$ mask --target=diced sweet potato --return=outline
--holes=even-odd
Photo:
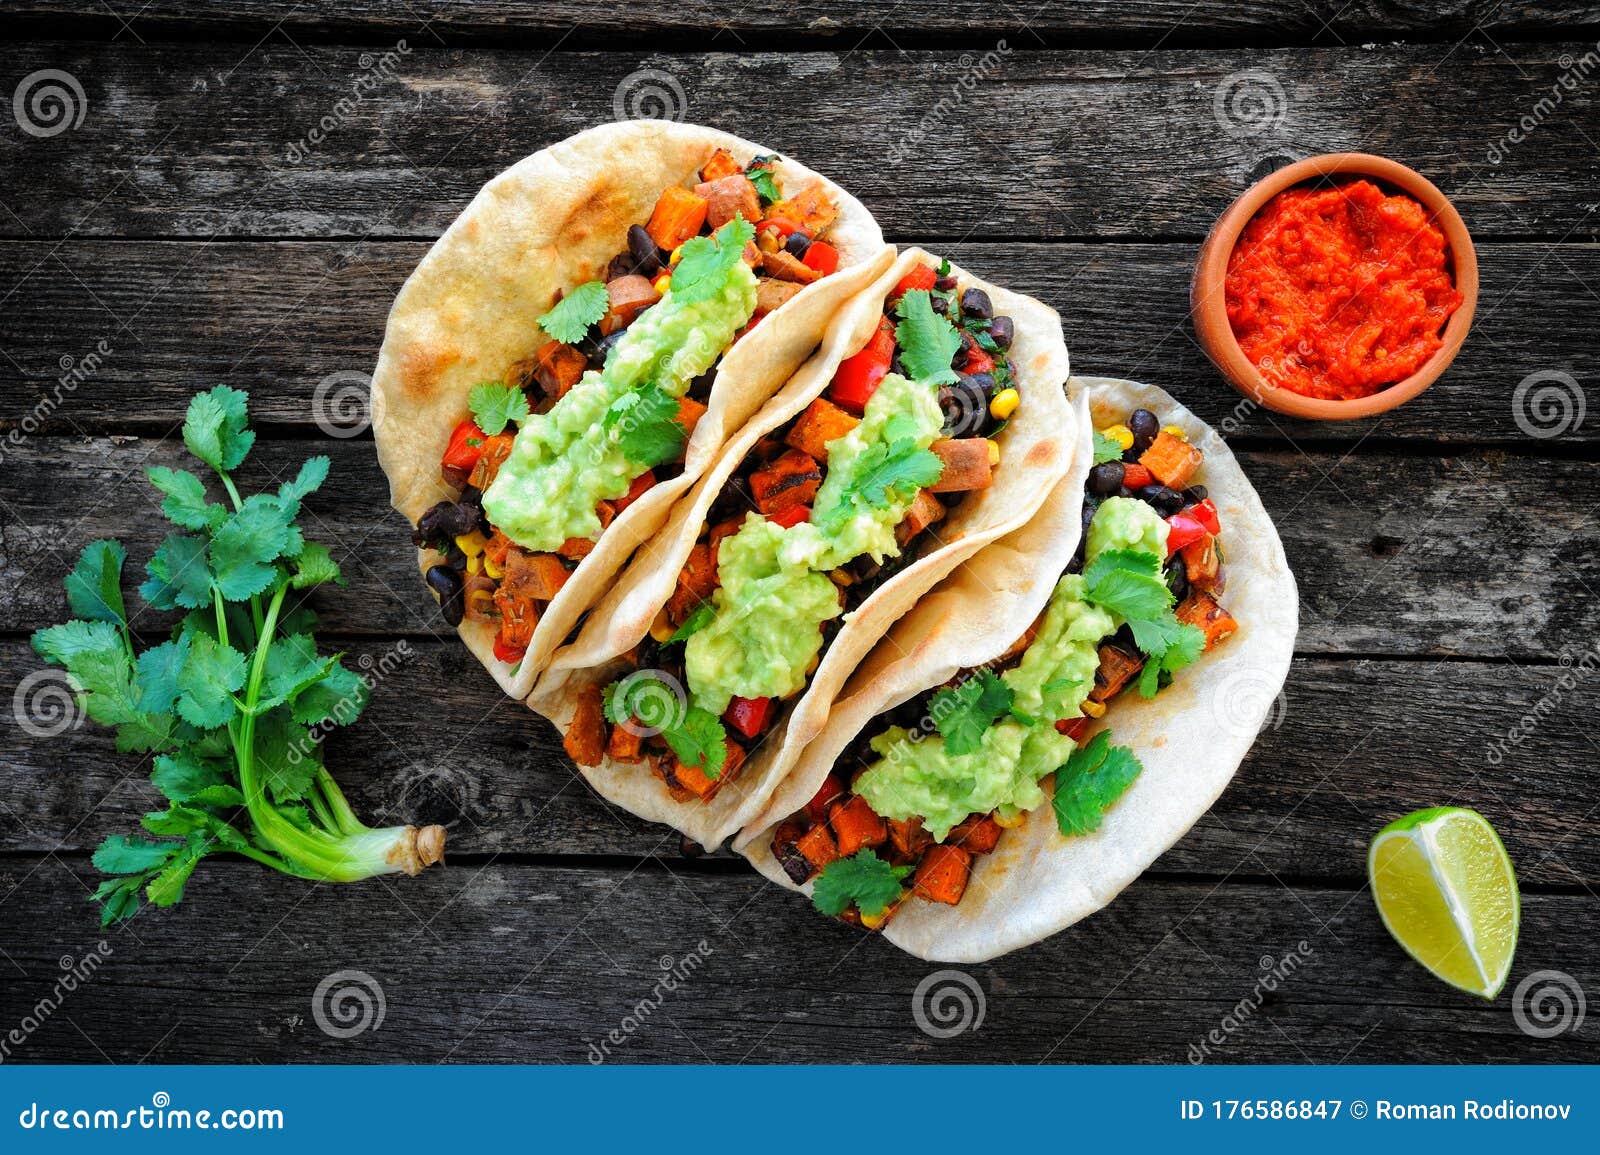
[[[1207,650],[1232,634],[1238,629],[1237,621],[1210,596],[1201,590],[1191,588],[1188,594],[1175,610],[1178,620],[1198,627],[1205,635]]]
[[[501,587],[517,596],[537,602],[550,602],[557,596],[572,573],[554,553],[536,553],[514,548],[507,555]]]
[[[678,402],[678,411],[675,417],[676,422],[684,429],[686,436],[692,435],[696,426],[707,410],[707,406],[685,395]]]
[[[775,252],[760,252],[760,268],[765,274],[783,281],[795,282],[804,285],[817,281],[822,277],[821,273],[805,264],[786,250],[781,249]]]
[[[927,490],[919,490],[911,506],[896,528],[897,542],[903,546],[931,525],[942,519],[947,514],[943,504]]]
[[[959,846],[974,855],[984,855],[992,852],[997,844],[1003,829],[994,819],[992,815],[974,815],[956,826],[946,839],[949,844]]]
[[[716,777],[708,777],[703,768],[685,766],[681,761],[675,760],[673,774],[679,786],[702,801],[709,802],[722,787],[737,776],[745,760],[745,750],[735,742],[728,740],[726,744],[727,753],[724,765]]]
[[[700,177],[703,182],[715,181],[726,176],[743,173],[743,167],[730,151],[719,147],[701,168]]]
[[[481,491],[486,490],[493,481],[500,467],[510,455],[514,438],[513,434],[501,434],[486,437],[482,455],[469,477],[468,484]]]
[[[643,761],[642,744],[643,740],[636,727],[619,724],[612,729],[606,748],[606,756],[619,762],[636,763]]]
[[[1030,625],[1026,631],[997,659],[997,664],[1004,665],[1021,656],[1032,644],[1037,636],[1042,625],[1044,615],[1042,612]]]
[[[930,447],[943,463],[943,469],[937,482],[929,488],[934,493],[959,492],[985,488],[992,484],[993,467],[991,463],[989,441],[983,438],[937,439]]]
[[[785,221],[806,232],[813,238],[820,236],[837,216],[838,210],[819,183],[814,183],[769,206],[766,219]]]
[[[494,596],[497,586],[495,582],[481,573],[468,575],[465,580],[464,599],[464,615],[467,620],[481,622],[498,621],[499,614],[494,602]]]
[[[825,398],[814,399],[803,414],[794,422],[785,438],[787,444],[819,462],[827,461],[827,444],[844,436],[859,425],[860,419]]]
[[[603,326],[608,333],[631,325],[640,312],[662,299],[649,279],[639,274],[630,274],[610,280],[606,286],[609,304],[606,322]]]
[[[1116,646],[1102,645],[1098,650],[1100,662],[1095,675],[1095,686],[1088,698],[1097,703],[1104,703],[1117,694],[1140,673],[1144,663],[1143,656],[1131,655]]]
[[[825,823],[818,823],[796,841],[796,847],[816,871],[820,870],[839,857],[838,851],[830,827]]]
[[[700,603],[710,597],[718,583],[716,568],[712,560],[709,545],[705,543],[698,543],[691,549],[689,557],[679,574],[674,592],[667,604],[666,609],[670,621],[676,626],[683,623]]]
[[[814,498],[822,480],[822,471],[816,460],[799,450],[790,449],[766,467],[751,474],[749,480],[751,492],[759,511],[769,517],[788,509],[809,504]]]
[[[1185,567],[1187,578],[1191,586],[1208,591],[1215,585],[1220,573],[1220,556],[1216,546],[1216,538],[1209,534],[1183,547],[1180,551]]]
[[[846,802],[833,804],[829,809],[829,823],[833,829],[840,857],[847,857],[864,848],[882,845],[887,840],[888,834],[885,820],[873,811],[865,798],[854,794]]]
[[[722,541],[738,532],[743,523],[743,516],[719,523],[712,527],[708,535],[708,545],[711,563],[714,568],[719,561],[719,548]]]
[[[563,740],[564,749],[576,764],[590,767],[599,765],[607,747],[602,702],[603,688],[595,684],[578,695],[573,716]]]
[[[958,904],[964,893],[970,875],[971,855],[961,847],[945,844],[937,844],[929,848],[914,875],[913,892],[926,900],[952,905]]]
[[[669,186],[662,193],[646,226],[646,230],[660,247],[670,252],[699,233],[706,220],[708,205],[706,199],[687,189],[677,186]]]
[[[579,381],[587,367],[587,357],[574,346],[550,340],[540,347],[532,360],[532,382],[542,394],[553,400],[559,400]],[[524,366],[528,362],[519,362],[517,366]]]
[[[769,313],[775,311],[802,290],[803,286],[798,283],[764,277],[758,279],[756,306],[756,313]]]
[[[901,855],[911,857],[919,856],[925,849],[933,844],[932,835],[925,830],[921,817],[908,820],[889,819],[887,823],[889,840],[893,849]]]
[[[780,864],[791,881],[798,885],[804,884],[815,872],[811,864],[798,849],[797,842],[809,828],[802,818],[795,816],[779,824],[775,831],[771,846],[771,852],[774,858]]]
[[[708,206],[706,222],[714,230],[738,216],[742,216],[753,224],[758,223],[761,218],[760,198],[754,185],[743,173],[739,172],[698,184],[694,193],[706,200]]]
[[[1204,459],[1202,453],[1186,441],[1162,429],[1149,447],[1139,458],[1139,463],[1149,470],[1153,477],[1162,484],[1173,489],[1182,489],[1186,487]]]

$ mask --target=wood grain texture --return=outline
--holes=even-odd
[[[1299,659],[1259,741],[1222,801],[1156,868],[1162,871],[1216,876],[1293,877],[1348,883],[1363,876],[1366,841],[1385,823],[1421,805],[1450,803],[1474,807],[1491,817],[1506,841],[1525,883],[1600,886],[1600,846],[1586,836],[1587,817],[1600,803],[1589,720],[1600,701],[1592,671],[1496,664]],[[504,699],[459,646],[363,643],[350,647],[357,668],[387,671],[363,720],[329,740],[328,761],[360,812],[375,823],[440,822],[449,826],[453,854],[678,856],[679,837],[603,802],[577,775],[548,723]],[[82,851],[135,826],[141,814],[162,805],[139,758],[116,755],[108,734],[91,724],[50,739],[32,738],[8,712],[0,724],[0,852]],[[20,674],[41,664],[18,643],[0,645],[0,660]],[[1218,725],[1228,726],[1228,702],[1218,702]]]
[[[981,52],[737,53],[686,54],[453,51],[422,40],[394,61],[360,47],[298,46],[267,38],[258,44],[26,42],[11,51],[13,72],[62,68],[81,80],[88,108],[78,128],[40,140],[9,124],[0,133],[0,165],[17,175],[0,218],[0,236],[436,236],[489,177],[537,148],[618,114],[674,114],[733,130],[825,169],[876,211],[890,236],[935,240],[999,236],[1045,239],[1201,237],[1229,201],[1265,170],[1313,153],[1365,149],[1417,166],[1454,199],[1477,236],[1579,237],[1594,232],[1593,205],[1600,196],[1587,132],[1598,102],[1593,85],[1576,84],[1497,165],[1488,155],[1593,44],[1519,44],[1500,57],[1482,44],[1259,50],[1057,52],[1011,45],[990,64]]]
[[[374,366],[391,299],[428,248],[419,242],[246,243],[98,242],[0,244],[0,429],[166,433],[179,423],[191,395],[220,381],[251,390],[256,421],[321,435],[318,424],[348,433],[361,422],[364,375]],[[956,243],[940,249],[982,277],[1038,297],[1059,311],[1076,373],[1145,379],[1166,388],[1227,434],[1277,442],[1358,443],[1374,438],[1433,446],[1443,441],[1565,451],[1600,444],[1600,422],[1556,407],[1530,426],[1559,435],[1542,442],[1532,440],[1516,421],[1518,385],[1534,373],[1560,372],[1591,386],[1590,340],[1600,318],[1600,246],[1513,243],[1480,245],[1482,289],[1474,331],[1446,375],[1415,401],[1374,420],[1312,424],[1249,406],[1223,382],[1194,342],[1188,295],[1195,251],[1191,244]]]
[[[150,37],[173,33],[268,31],[277,27],[299,39],[315,34],[364,37],[413,32],[449,43],[536,43],[564,35],[577,43],[611,47],[630,38],[684,36],[700,44],[801,43],[836,40],[848,44],[874,33],[907,45],[1008,32],[1026,43],[1059,42],[1069,33],[1072,43],[1142,43],[1177,45],[1220,40],[1336,44],[1385,33],[1454,41],[1480,30],[1498,37],[1561,32],[1600,21],[1600,8],[1593,4],[1452,0],[1442,3],[1413,0],[1273,0],[1243,5],[1221,0],[1089,0],[1083,3],[1006,6],[979,0],[903,0],[887,7],[840,0],[815,0],[800,11],[779,0],[756,0],[732,8],[702,0],[638,0],[627,5],[579,0],[436,0],[422,5],[399,0],[365,0],[331,9],[283,0],[156,0],[119,16],[85,11],[66,0],[17,0],[7,12],[18,24],[78,35],[103,29]]]
[[[227,866],[196,877],[181,909],[147,914],[105,937],[112,955],[18,1050],[16,1060],[169,1062],[238,1060],[242,1047],[261,1062],[587,1061],[614,1027],[623,1042],[609,1045],[615,1061],[765,1062],[866,1061],[1241,1062],[1596,1062],[1600,1043],[1590,1028],[1540,1041],[1516,1028],[1509,993],[1491,1004],[1447,990],[1390,942],[1365,892],[1296,886],[1139,881],[1108,909],[1042,944],[965,971],[983,999],[982,1025],[941,1041],[919,1031],[912,1009],[916,985],[937,968],[814,914],[799,899],[744,871],[718,878],[665,871],[499,866],[361,886],[312,888],[245,866]],[[35,914],[9,932],[0,989],[19,1015],[49,992],[63,957],[81,958],[101,938],[80,895],[81,864],[52,859],[0,861],[0,895]],[[1592,899],[1533,895],[1527,899],[1515,976],[1557,965],[1592,990],[1600,977],[1591,947]],[[335,988],[365,987],[382,1023],[343,1040],[320,1030],[313,995],[329,975]],[[677,990],[661,988],[663,965],[689,969]],[[1289,973],[1269,991],[1258,984],[1275,966]],[[1214,1029],[1220,1040],[1206,1057],[1197,1050]]]

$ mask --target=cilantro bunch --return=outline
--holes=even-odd
[[[306,539],[296,522],[302,502],[326,480],[330,460],[315,456],[275,492],[242,497],[230,476],[253,447],[245,393],[221,385],[191,400],[182,434],[189,451],[217,474],[228,504],[211,501],[202,478],[186,470],[151,467],[147,477],[164,496],[162,511],[176,527],[151,557],[140,593],[153,609],[187,611],[168,640],[137,653],[121,588],[126,549],[111,539],[89,543],[64,583],[74,619],[36,632],[31,642],[41,657],[64,667],[86,716],[115,730],[117,751],[153,755],[151,778],[169,805],[141,819],[145,834],[108,836],[92,860],[109,877],[91,896],[101,904],[102,926],[133,916],[144,899],[161,908],[178,903],[197,864],[208,854],[229,851],[299,878],[348,882],[391,872],[415,873],[441,857],[445,832],[438,826],[374,829],[361,824],[323,763],[313,729],[352,722],[366,702],[368,686],[335,656],[319,656],[311,630],[315,617],[288,598],[342,577],[326,546]]]
[[[1173,610],[1175,597],[1161,575],[1161,559],[1143,550],[1106,550],[1097,556],[1083,572],[1089,600],[1126,620],[1139,649],[1148,655],[1137,684],[1142,698],[1151,698],[1159,691],[1161,677],[1196,662],[1206,646],[1204,634],[1194,625],[1178,621]]]

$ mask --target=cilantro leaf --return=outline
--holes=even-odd
[[[160,755],[155,759],[152,780],[157,789],[172,802],[187,802],[209,790],[227,784],[225,774],[213,764],[197,756],[192,750],[184,749],[171,754]]]
[[[298,554],[291,559],[296,571],[289,581],[293,589],[302,590],[331,582],[341,585],[345,584],[341,569],[332,558],[329,548],[319,543],[307,542]]]
[[[293,511],[285,508],[279,498],[269,495],[254,495],[245,501],[240,509],[229,517],[213,536],[209,556],[217,590],[229,601],[243,601],[268,589],[275,582],[279,571],[273,563],[279,556],[297,554],[304,548],[304,539],[293,523]]]
[[[92,863],[104,873],[122,875],[142,873],[165,863],[179,847],[172,842],[159,843],[135,836],[112,835],[106,838],[92,855]]]
[[[342,726],[354,722],[364,708],[370,695],[370,686],[364,678],[335,661],[323,678],[297,695],[292,704],[292,716],[295,721],[307,725],[333,724]]]
[[[1144,623],[1131,623],[1136,641],[1151,656],[1140,673],[1139,692],[1142,698],[1154,697],[1160,687],[1160,675],[1164,672],[1169,674],[1196,661],[1206,646],[1203,632],[1191,624],[1179,622],[1169,613],[1164,620]]]
[[[232,695],[245,684],[246,662],[244,654],[202,635],[194,638],[189,655],[177,677],[179,693],[176,706],[179,716],[193,725],[206,729],[218,728],[231,720],[237,709]]]
[[[589,328],[603,317],[609,308],[609,296],[604,281],[594,280],[576,287],[537,320],[538,327],[555,340],[567,344],[576,344],[583,339]],[[479,423],[486,433],[499,432],[486,427]]]
[[[972,753],[979,749],[984,734],[993,723],[1010,711],[1014,696],[1011,687],[989,669],[982,669],[958,685],[938,690],[930,699],[929,710],[944,741],[944,749],[949,754],[958,756]]]
[[[754,237],[754,226],[741,216],[736,216],[708,237],[693,237],[681,247],[681,258],[671,274],[670,291],[680,302],[691,303],[707,300],[722,289],[732,271],[741,261],[745,247]]]
[[[256,765],[274,801],[280,804],[305,798],[316,772],[321,766],[320,747],[312,738],[308,729],[294,721],[288,709],[279,707],[257,719],[255,746]]]
[[[164,540],[146,566],[149,579],[140,586],[140,594],[153,608],[165,610],[176,608],[195,609],[211,605],[212,576],[207,563],[205,543],[201,539],[182,534],[172,534]]]
[[[219,384],[208,392],[196,395],[189,405],[183,430],[185,444],[194,456],[219,472],[231,471],[244,460],[255,440],[255,433],[247,429],[247,393]]]
[[[895,308],[900,319],[895,331],[901,361],[910,377],[918,381],[933,384],[954,384],[959,378],[950,363],[963,344],[958,333],[948,320],[933,311],[929,290],[913,289],[904,293]]]
[[[877,917],[901,897],[902,881],[910,872],[910,866],[893,867],[870,849],[862,849],[852,856],[831,861],[815,881],[812,898],[814,906],[825,915],[838,916],[853,904],[866,917]]]
[[[715,607],[709,600],[700,602],[697,606],[672,635],[665,644],[669,645],[684,641],[711,623],[715,615]]]
[[[1056,773],[1053,807],[1060,832],[1069,837],[1093,832],[1100,827],[1105,812],[1118,801],[1142,771],[1142,765],[1129,747],[1110,746],[1110,732],[1102,730],[1084,747],[1075,751]]]
[[[172,710],[180,691],[178,681],[180,673],[186,663],[192,642],[191,637],[186,634],[147,650],[136,659],[137,681],[140,690],[139,709],[149,713],[164,713]]]
[[[319,455],[308,459],[302,466],[294,480],[281,484],[277,497],[277,505],[291,521],[299,512],[301,503],[312,493],[319,489],[326,480],[330,469],[329,457]]]
[[[631,462],[648,469],[681,456],[687,437],[685,429],[678,421],[679,402],[653,382],[622,395],[608,407],[602,419],[604,427],[615,430],[616,442]]]
[[[187,881],[200,860],[211,850],[211,840],[197,833],[174,855],[169,863],[146,886],[146,897],[155,907],[169,907],[181,901]]]
[[[172,717],[163,712],[141,711],[132,658],[115,625],[108,622],[71,621],[35,632],[31,644],[40,655],[66,669],[80,704],[92,721],[118,729],[116,744],[119,752],[144,751],[166,748],[171,742]]]
[[[1120,461],[1124,451],[1119,443],[1097,429],[1093,435],[1093,463],[1097,465],[1112,461]]]
[[[126,559],[126,549],[114,540],[97,540],[85,547],[73,569],[65,580],[65,588],[72,612],[82,619],[120,623],[125,621],[125,607],[120,586],[122,567]]]
[[[519,388],[491,381],[476,384],[469,393],[469,406],[475,422],[484,433],[490,436],[499,435],[511,421],[521,423],[529,418],[531,411],[526,394]]]
[[[1172,592],[1159,578],[1123,568],[1107,568],[1095,574],[1095,580],[1086,582],[1089,600],[1123,618],[1131,624],[1156,619],[1168,613],[1172,604]]]
[[[662,736],[684,766],[701,769],[709,780],[719,777],[725,765],[727,754],[726,731],[720,718],[701,707],[691,706],[678,726],[662,729]]]
[[[256,708],[262,712],[296,700],[302,692],[326,678],[338,660],[337,656],[322,658],[318,656],[314,639],[307,635],[296,635],[280,640],[268,653],[262,697]]]
[[[754,186],[763,203],[770,204],[781,199],[781,193],[777,186],[772,169],[761,162],[766,158],[757,158],[745,169],[745,174]]]
[[[197,531],[208,531],[216,528],[226,516],[226,508],[220,504],[208,501],[204,486],[199,477],[189,471],[157,466],[147,468],[147,476],[152,485],[167,497],[162,504],[162,511],[166,517],[181,528]]]

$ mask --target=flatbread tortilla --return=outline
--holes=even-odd
[[[546,339],[535,323],[563,291],[604,276],[611,259],[625,249],[628,226],[647,220],[662,188],[690,183],[716,148],[725,148],[742,162],[774,151],[715,129],[669,121],[638,120],[600,126],[554,144],[512,166],[485,185],[412,273],[392,307],[372,386],[373,425],[380,462],[391,483],[391,504],[412,523],[433,504],[457,496],[441,479],[438,467],[452,429],[469,414],[467,394],[480,381],[501,379],[510,365],[533,354]],[[805,288],[737,343],[721,360],[706,411],[688,443],[682,474],[656,485],[617,517],[544,612],[525,656],[514,666],[494,658],[494,625],[464,620],[457,632],[507,693],[525,699],[546,662],[636,547],[658,531],[673,505],[716,458],[726,437],[745,423],[810,355],[841,303],[861,290],[894,258],[869,212],[842,188],[795,161],[779,159],[775,178],[786,195],[820,182],[840,211],[826,237],[840,252],[840,270]],[[438,563],[438,554],[419,550],[419,571]]]
[[[1204,455],[1201,478],[1222,517],[1227,585],[1221,600],[1240,625],[1237,632],[1148,702],[1131,693],[1117,697],[1096,729],[1109,727],[1117,744],[1133,747],[1145,770],[1093,835],[1071,838],[1060,835],[1048,804],[1028,815],[1022,827],[1006,831],[993,854],[976,858],[967,893],[956,907],[911,898],[881,932],[892,942],[923,960],[977,963],[1046,938],[1106,905],[1192,827],[1222,793],[1276,705],[1289,669],[1298,623],[1298,593],[1278,536],[1248,479],[1221,437],[1164,391],[1130,381],[1075,377],[1072,388],[1086,391],[1093,427],[1118,422],[1139,406],[1182,428]],[[849,743],[882,712],[1006,651],[1044,605],[1056,578],[1078,546],[1086,465],[1081,461],[1032,522],[1002,542],[981,553],[902,618],[847,685],[821,734],[803,751],[784,786],[736,843],[765,876],[787,887],[797,889],[770,853],[771,826],[804,805]],[[1042,581],[1026,566],[1026,559],[1044,554],[1060,564]],[[1027,571],[1027,590],[1010,593]],[[985,638],[969,623],[988,623]]]
[[[1068,358],[1057,313],[1034,299],[992,286],[952,266],[961,288],[980,287],[989,294],[997,313],[1013,317],[1016,332],[1010,351],[1022,400],[1016,414],[998,437],[1004,455],[992,487],[971,494],[931,531],[936,541],[846,617],[805,690],[794,701],[786,718],[749,757],[739,775],[708,802],[675,800],[645,765],[608,762],[581,771],[601,795],[643,817],[671,825],[707,847],[715,847],[761,813],[807,743],[820,734],[838,689],[890,626],[931,588],[978,551],[1024,525],[1077,460],[1082,420],[1065,398]],[[557,655],[528,704],[565,729],[578,694],[617,675],[617,658],[638,644],[672,593],[676,579],[724,482],[735,473],[747,449],[803,409],[828,386],[840,361],[862,348],[876,327],[888,294],[913,266],[937,260],[921,250],[910,249],[835,318],[819,352],[728,445],[725,454],[678,509],[656,542],[642,550],[596,608],[571,648]],[[1060,569],[1048,558],[1021,559],[1006,581],[1045,580]]]

